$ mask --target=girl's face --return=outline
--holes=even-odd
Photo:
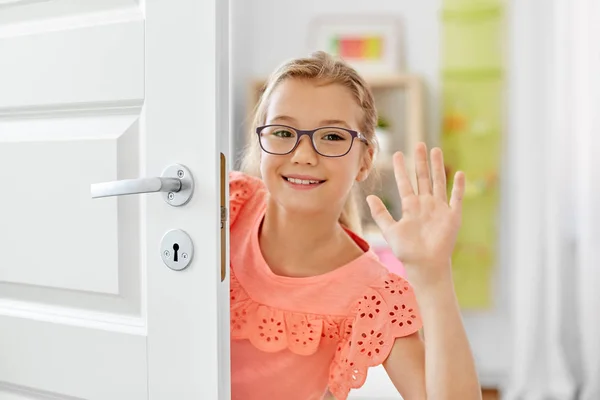
[[[343,157],[325,157],[316,152],[308,136],[302,136],[295,150],[287,155],[273,155],[263,151],[261,155],[261,174],[273,200],[290,212],[313,213],[334,212],[339,213],[354,183],[366,179],[371,165],[373,151],[357,138],[353,140],[351,150]],[[339,84],[319,85],[315,81],[296,79],[285,79],[272,93],[266,114],[265,125],[280,124],[303,130],[315,129],[321,127],[338,127],[359,131],[359,122],[362,115],[362,111],[347,88]],[[288,133],[274,133],[279,137]],[[328,140],[338,138],[327,136]]]

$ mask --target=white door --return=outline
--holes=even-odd
[[[227,1],[217,0],[101,0],[0,0],[0,399],[208,400],[229,398],[229,353],[228,282],[221,274],[222,236],[220,228],[221,186],[221,152],[227,154],[228,110],[228,82]],[[180,175],[178,166],[169,171],[161,189],[159,177],[172,163],[188,167],[194,182],[193,196],[184,206],[169,205],[167,192],[92,198],[92,188],[96,195],[130,191],[171,190],[174,203],[186,195],[188,174]],[[193,254],[180,237],[177,248],[167,243],[174,270],[162,261],[161,238],[172,229],[187,232],[193,244]],[[100,186],[91,184],[140,178],[157,178]],[[178,267],[191,260],[186,269]]]

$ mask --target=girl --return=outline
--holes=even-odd
[[[374,129],[377,119],[373,98],[363,79],[350,67],[321,51],[308,58],[295,59],[281,66],[271,77],[257,107],[251,141],[243,160],[243,172],[230,173],[231,310],[232,399],[246,400],[319,400],[329,391],[338,400],[346,399],[350,390],[363,385],[369,367],[383,364],[390,378],[404,399],[480,399],[481,392],[453,288],[450,260],[461,217],[461,200],[465,186],[463,173],[457,173],[449,205],[446,196],[446,184],[441,150],[431,150],[431,175],[424,143],[416,148],[417,189],[413,191],[401,153],[394,154],[394,169],[403,209],[403,218],[395,222],[379,198],[370,195],[367,199],[373,217],[397,257],[403,262],[409,281],[388,272],[359,234],[359,220],[352,196],[353,187],[368,178],[376,152]],[[425,326],[425,343],[419,336],[420,327]]]

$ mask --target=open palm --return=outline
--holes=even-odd
[[[461,221],[462,207],[462,199],[465,187],[465,178],[462,172],[456,173],[450,201],[448,202],[446,191],[446,177],[442,151],[435,147],[431,152],[431,172],[428,165],[426,145],[420,142],[415,149],[415,166],[417,185],[416,192],[411,183],[406,168],[403,154],[399,152],[393,156],[394,173],[402,205],[402,218],[398,221],[394,220],[380,199],[372,195],[367,198],[372,216],[395,255],[405,266],[408,274],[419,277],[419,281],[433,281],[449,273],[450,260]]]

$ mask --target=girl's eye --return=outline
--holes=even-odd
[[[323,128],[316,133],[316,137],[320,140],[326,142],[337,142],[351,140],[352,138],[350,133],[341,129],[331,128]]]
[[[321,137],[325,140],[336,141],[340,140],[344,140],[344,138],[336,133],[329,133]]]
[[[282,130],[278,130],[280,131],[276,131],[272,134],[275,136],[282,137],[292,137],[293,135],[291,132]]]

